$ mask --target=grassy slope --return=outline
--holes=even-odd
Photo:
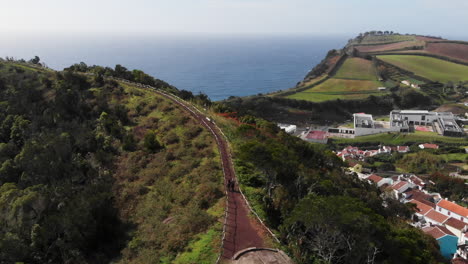
[[[438,135],[433,132],[425,132],[417,131],[414,133],[405,134],[397,133],[390,133],[362,136],[351,139],[337,138],[333,139],[333,142],[339,144],[367,143],[379,143],[393,145],[399,145],[418,142],[423,143],[451,143],[463,145],[467,144],[467,138],[462,138],[446,137]]]
[[[416,36],[404,35],[398,35],[394,34],[396,35],[369,35],[365,37],[361,43],[362,44],[376,44],[392,42],[412,41],[416,40]]]
[[[460,81],[464,81],[468,80],[468,66],[461,65],[438,59],[429,57],[422,56],[406,55],[382,55],[377,57],[384,61],[392,64],[403,69],[413,72],[417,75],[427,78],[434,81],[439,81],[444,82],[453,81],[455,82]]]
[[[133,130],[138,140],[142,141],[142,135],[149,130],[155,131],[159,141],[165,145],[164,150],[154,154],[149,154],[139,151],[132,152],[120,157],[115,177],[117,182],[116,190],[116,199],[123,218],[132,223],[136,226],[130,234],[131,239],[125,248],[120,263],[148,263],[158,259],[163,263],[171,263],[179,259],[190,259],[190,263],[211,263],[216,260],[219,249],[222,227],[217,220],[223,216],[222,198],[217,204],[216,202],[222,194],[222,175],[216,145],[209,132],[204,129],[184,111],[170,101],[150,91],[122,84],[126,95],[113,103],[123,104],[130,110],[129,114],[132,118],[134,126],[127,127],[127,130]],[[198,209],[201,202],[202,210]]]
[[[306,100],[317,102],[338,99],[360,99],[368,97],[370,95],[381,95],[385,94],[377,90],[377,88],[383,85],[377,80],[376,72],[371,61],[366,60],[359,58],[348,58],[338,71],[334,77],[326,81],[307,90],[287,96],[288,98]]]
[[[360,58],[348,58],[343,64],[334,77],[334,78],[341,79],[365,80],[369,80],[373,81],[377,80],[376,73],[371,61]]]

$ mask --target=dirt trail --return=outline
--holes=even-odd
[[[256,220],[249,217],[249,210],[243,197],[236,187],[236,191],[227,193],[228,204],[227,205],[227,216],[222,258],[230,259],[239,251],[251,247],[264,247],[264,242],[263,238],[267,232]],[[205,127],[210,130],[215,138],[218,145],[221,157],[224,174],[225,184],[231,179],[235,179],[235,175],[234,170],[229,152],[229,148],[227,143],[219,128],[204,115],[192,107],[176,97],[156,90],[155,92],[166,98],[171,100],[182,107],[187,111]]]

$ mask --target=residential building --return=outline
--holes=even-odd
[[[468,209],[453,202],[449,201],[445,199],[441,199],[436,205],[436,210],[441,213],[445,215],[449,216],[464,222],[464,223],[468,223]]]
[[[450,217],[444,222],[444,226],[448,229],[455,235],[459,238],[458,244],[465,244],[465,234],[468,230],[468,224],[461,221],[452,217]]]
[[[433,225],[442,225],[446,222],[449,217],[438,212],[433,209],[429,210],[424,216],[425,221],[430,224]]]
[[[436,144],[432,144],[426,143],[425,144],[421,144],[417,146],[421,149],[437,149],[440,147]]]
[[[436,239],[439,244],[441,253],[444,257],[448,259],[452,259],[454,255],[457,251],[457,243],[458,239],[451,231],[446,228],[442,226],[430,226],[428,227],[422,228],[422,231],[430,235]]]

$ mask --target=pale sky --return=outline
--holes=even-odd
[[[468,0],[78,0],[0,0],[1,7],[0,24],[0,33],[83,33],[170,33],[181,34],[188,33],[241,34],[345,34],[353,36],[358,33],[370,30],[390,30],[402,33],[411,33],[447,36],[460,36],[464,37],[468,35]]]

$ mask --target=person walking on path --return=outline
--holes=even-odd
[[[233,184],[232,179],[228,179],[227,187],[228,191],[230,191],[231,192],[233,188],[232,189]]]

